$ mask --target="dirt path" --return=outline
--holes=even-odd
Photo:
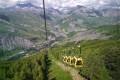
[[[56,62],[56,64],[63,68],[65,70],[70,72],[73,78],[73,80],[83,80],[83,78],[77,73],[79,72],[74,69],[68,66],[66,66],[63,64],[59,62]]]

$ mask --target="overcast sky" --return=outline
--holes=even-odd
[[[116,7],[120,7],[120,0],[45,0],[45,3],[47,7],[52,7],[57,9],[57,8],[72,7],[79,5],[80,5],[92,8],[107,8]],[[11,6],[21,3],[31,3],[37,6],[43,7],[42,6],[42,0],[0,0],[0,8],[10,7]]]

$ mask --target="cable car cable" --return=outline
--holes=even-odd
[[[43,4],[44,16],[45,28],[46,35],[46,39],[45,39],[47,43],[48,37],[47,38],[47,33],[46,20],[46,16],[45,5],[45,1],[43,0]]]

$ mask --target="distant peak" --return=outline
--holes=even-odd
[[[84,8],[84,6],[78,5],[77,4],[77,8]]]
[[[23,3],[15,5],[18,6],[22,8],[26,7],[29,8],[33,7],[38,9],[42,9],[42,8],[34,5],[30,3]]]
[[[27,4],[23,3],[21,4],[17,4],[17,6],[22,7],[36,7],[34,5],[30,3],[25,3]]]

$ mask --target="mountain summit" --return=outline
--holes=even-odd
[[[22,7],[35,7],[33,4],[29,3],[25,4],[17,4],[17,6]]]
[[[41,8],[39,7],[38,7],[30,3],[25,3],[27,4],[19,4],[15,5],[18,6],[22,8],[29,7],[30,8],[34,7],[35,8]]]

